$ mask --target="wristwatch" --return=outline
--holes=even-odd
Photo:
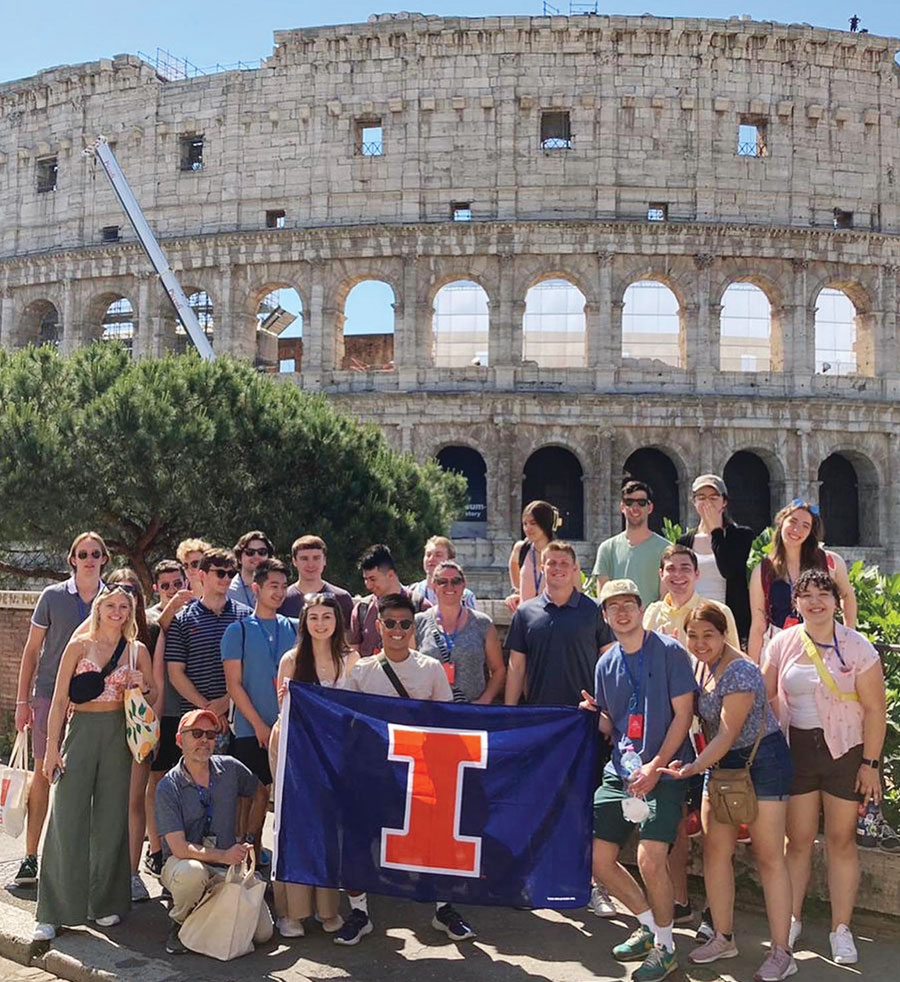
[[[866,765],[876,770],[880,768],[880,760],[876,758],[870,759],[862,758],[862,764]]]

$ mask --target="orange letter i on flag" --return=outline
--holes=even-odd
[[[404,823],[401,829],[381,829],[381,866],[391,868],[476,877],[481,873],[481,837],[459,835],[465,768],[486,768],[488,743],[487,731],[461,731],[436,728],[414,728],[389,723],[388,760],[406,762],[408,766]]]

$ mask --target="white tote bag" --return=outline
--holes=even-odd
[[[225,962],[251,952],[254,947],[254,941],[262,943],[270,939],[273,932],[272,920],[264,900],[266,884],[255,876],[255,857],[251,850],[246,863],[229,867],[223,879],[217,879],[184,922],[179,932],[179,938],[188,949]]]
[[[27,737],[28,728],[17,734],[8,765],[0,769],[0,831],[14,838],[21,834],[25,826],[29,785]]]

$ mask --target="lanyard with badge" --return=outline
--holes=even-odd
[[[638,666],[637,677],[633,674],[624,649],[621,650],[622,663],[632,688],[632,693],[628,708],[627,735],[630,740],[642,740],[644,735],[644,715],[642,711],[641,690],[643,680],[645,632],[638,655]]]
[[[214,780],[212,770],[210,768],[209,779],[209,785],[205,789],[202,785],[196,784],[195,785],[200,803],[204,810],[204,820],[202,830],[202,846],[210,848],[215,848],[217,843],[217,837],[212,834],[212,822],[213,818],[212,809],[212,796],[214,785]]]
[[[440,611],[436,611],[435,618],[439,635],[438,642],[440,647],[440,640],[443,640],[447,656],[446,660],[442,659],[442,665],[451,686],[455,684],[456,665],[451,660],[457,637],[468,621],[468,610],[461,605],[456,626],[456,630],[450,633],[444,628],[443,621]]]

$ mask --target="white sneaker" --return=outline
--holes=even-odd
[[[839,924],[834,932],[830,932],[829,937],[833,961],[837,964],[843,965],[854,964],[858,962],[858,953],[854,941],[852,933],[847,925]]]
[[[789,932],[788,947],[792,952],[796,946],[796,943],[800,936],[802,931],[802,921],[794,918],[792,914]]]
[[[52,940],[56,937],[56,926],[50,923],[39,922],[35,924],[32,941],[37,942],[44,942]]]
[[[607,890],[601,884],[597,884],[592,887],[588,909],[595,915],[602,918],[610,918],[618,916],[618,912],[612,902]]]
[[[139,874],[133,873],[131,876],[131,899],[132,903],[138,903],[148,901],[150,897],[149,893]]]
[[[282,917],[277,920],[276,925],[278,931],[281,936],[289,938],[305,936],[305,930],[301,920],[292,918]]]
[[[121,920],[120,916],[117,914],[113,914],[95,919],[95,923],[100,927],[106,928],[107,927],[111,927],[119,924]]]

